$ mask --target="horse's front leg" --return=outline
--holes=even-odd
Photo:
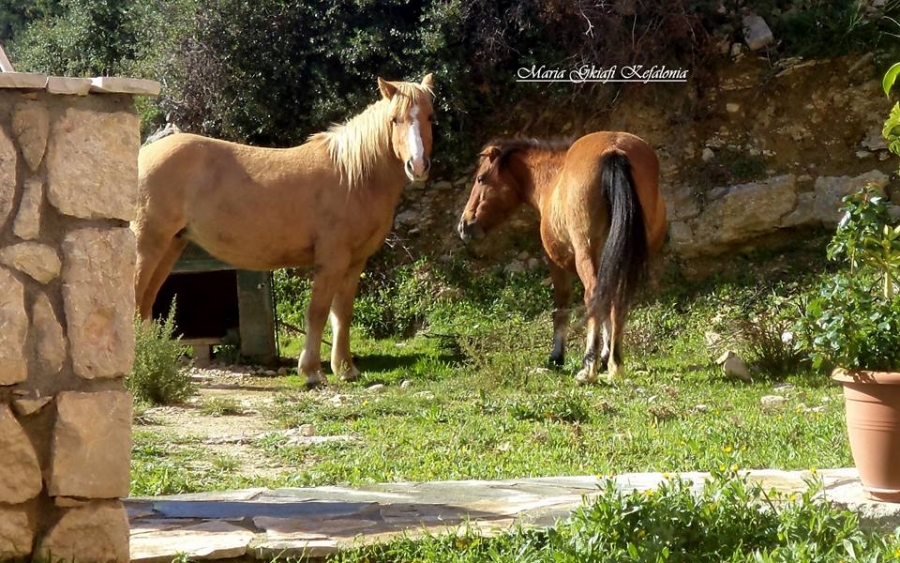
[[[306,385],[310,388],[326,383],[326,379],[322,371],[320,351],[324,328],[334,296],[347,270],[346,266],[335,261],[331,258],[328,264],[317,264],[315,268],[310,301],[306,317],[306,336],[304,348],[299,358],[298,369],[307,378]]]
[[[341,377],[345,381],[354,381],[359,378],[360,374],[353,361],[350,346],[350,327],[352,319],[354,303],[361,273],[365,265],[365,260],[356,264],[351,265],[333,298],[330,317],[334,340],[331,353],[331,363],[333,372]]]
[[[549,363],[560,368],[565,362],[566,343],[570,314],[569,305],[571,298],[571,286],[569,272],[550,260],[550,272],[553,285],[555,309],[553,313],[553,334],[552,349],[549,359]]]

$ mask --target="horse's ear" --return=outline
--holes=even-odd
[[[501,152],[499,148],[495,146],[488,146],[483,149],[479,155],[488,159],[492,165],[496,160],[500,156]]]
[[[434,90],[434,81],[433,74],[429,73],[422,79],[421,85],[430,90]]]
[[[397,93],[398,89],[395,85],[378,77],[378,83],[379,89],[385,99],[392,99],[395,94]]]

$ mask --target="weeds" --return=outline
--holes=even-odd
[[[175,312],[174,301],[165,320],[142,321],[139,317],[135,319],[135,358],[131,374],[125,380],[126,387],[133,393],[136,400],[157,404],[169,404],[183,401],[193,392],[194,386],[187,371],[179,365],[179,359],[186,352],[180,341],[180,337],[176,337],[174,324]]]

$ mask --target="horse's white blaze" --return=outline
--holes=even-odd
[[[425,168],[424,159],[424,147],[421,136],[420,125],[418,119],[419,110],[418,106],[413,106],[410,111],[411,126],[408,129],[408,146],[410,153],[413,167],[413,171],[417,176],[423,173]]]

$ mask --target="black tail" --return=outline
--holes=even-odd
[[[635,188],[629,160],[624,154],[614,152],[602,157],[600,178],[602,193],[609,205],[609,233],[601,255],[591,306],[598,315],[601,323],[607,320],[612,304],[624,315],[637,289],[646,276],[648,257],[645,223]]]

